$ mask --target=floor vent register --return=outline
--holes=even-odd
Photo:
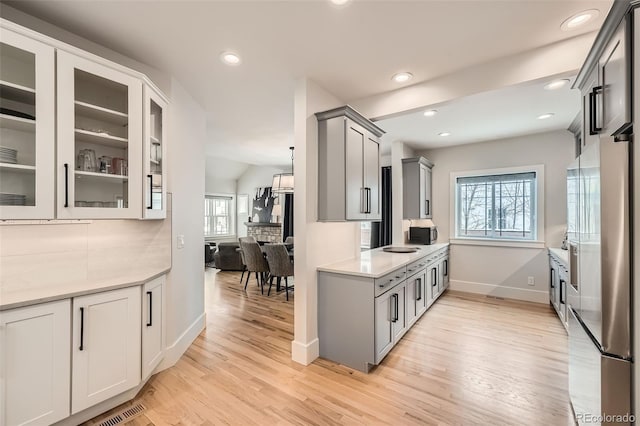
[[[143,413],[147,409],[140,403],[130,406],[122,411],[117,413],[98,423],[94,426],[114,426],[120,424],[129,420]]]

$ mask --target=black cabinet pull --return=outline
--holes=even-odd
[[[393,311],[391,317],[391,322],[394,323],[396,322],[396,314],[395,310],[397,309],[396,305],[397,306],[395,302],[396,294],[393,294],[391,295]]]
[[[68,198],[68,171],[69,167],[68,163],[66,163],[64,164],[65,174],[64,178],[65,186],[65,200],[64,207],[69,207]]]
[[[429,200],[425,200],[425,214],[428,215],[430,214],[430,202]]]
[[[152,326],[152,317],[153,319],[152,310],[152,293],[151,291],[147,291],[146,293],[148,297],[148,310],[149,314],[148,321],[146,325],[148,327]]]
[[[560,293],[560,304],[565,304],[564,296],[563,285],[566,281],[562,279],[560,279],[560,285],[559,289]]]
[[[444,262],[444,266],[445,270],[444,272],[444,276],[448,276],[448,259],[445,259]]]
[[[589,94],[590,118],[589,128],[590,130],[590,135],[595,135],[599,133],[603,129],[599,127],[597,125],[598,116],[597,115],[597,95],[602,92],[603,86],[595,86]]]
[[[82,351],[84,350],[84,308],[80,306],[80,343],[79,350]]]
[[[417,278],[416,283],[416,293],[418,294],[418,298],[417,296],[416,300],[419,301],[422,299],[422,278]]]
[[[437,286],[437,272],[436,268],[432,268],[431,272],[432,274],[432,286],[435,287]]]
[[[550,271],[550,286],[552,289],[555,288],[554,283],[554,273],[556,271],[552,268]]]
[[[395,298],[395,318],[394,322],[397,322],[399,318],[399,298],[398,294],[394,294]]]
[[[146,176],[149,180],[149,192],[150,190],[149,197],[149,204],[147,205],[147,209],[152,209],[153,207],[152,201],[153,193],[153,176],[150,174]]]
[[[360,187],[360,213],[366,213],[366,188],[362,187],[361,189]]]

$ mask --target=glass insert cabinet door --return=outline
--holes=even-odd
[[[58,177],[57,206],[58,218],[139,218],[142,201],[142,100],[142,82],[137,78],[102,63],[58,50],[57,61],[58,107],[58,158],[57,169]]]
[[[144,202],[142,212],[143,219],[164,219],[166,215],[166,167],[165,163],[166,149],[166,128],[167,100],[149,86],[144,87],[144,105],[143,109],[144,117],[144,141],[143,164],[144,168],[143,183]]]
[[[54,215],[54,196],[55,114],[54,49],[50,46],[16,33],[6,28],[0,28],[0,219],[52,219]]]

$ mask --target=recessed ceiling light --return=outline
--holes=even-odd
[[[229,65],[238,65],[241,63],[241,59],[236,53],[230,52],[223,52],[220,56],[221,61],[226,64]]]
[[[426,117],[432,117],[438,113],[438,111],[436,110],[426,110],[423,115]]]
[[[549,83],[544,86],[545,91],[546,90],[555,90],[559,89],[563,87],[571,81],[568,79],[559,79],[561,80],[556,80]]]
[[[589,9],[591,10],[586,10],[573,15],[564,21],[561,25],[561,30],[565,31],[569,31],[587,23],[589,21],[598,16],[600,12],[596,9]]]
[[[403,83],[410,80],[413,76],[411,73],[407,72],[402,72],[395,74],[392,78],[395,82],[399,83]]]
[[[438,134],[440,135],[438,136],[445,137],[449,136],[452,134],[449,132],[442,132]]]
[[[548,119],[554,116],[554,113],[546,113],[537,117],[537,119],[541,120]]]
[[[351,0],[330,0],[331,2],[332,3],[338,6],[342,6],[349,2]]]

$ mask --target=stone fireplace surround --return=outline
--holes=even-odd
[[[249,222],[244,222],[247,227],[247,236],[253,236],[258,242],[278,243],[282,242],[282,224],[280,223]]]

